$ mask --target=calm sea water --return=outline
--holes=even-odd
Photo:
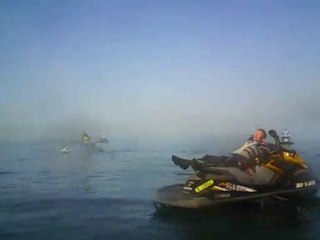
[[[190,173],[173,166],[170,159],[171,154],[187,156],[201,156],[207,152],[194,152],[182,149],[170,150],[122,146],[105,145],[105,152],[88,151],[77,144],[72,144],[70,153],[64,154],[59,151],[63,148],[59,144],[3,143],[0,146],[0,239],[119,239],[247,239],[320,239],[320,198],[317,197],[308,201],[298,203],[284,202],[268,202],[262,207],[258,204],[244,204],[228,205],[214,208],[209,211],[196,212],[192,211],[161,213],[155,211],[152,200],[153,195],[157,189],[165,185],[183,182]],[[302,149],[302,154],[309,160],[316,172],[320,173],[320,150],[315,147]]]

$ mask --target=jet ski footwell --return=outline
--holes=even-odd
[[[299,188],[293,189],[278,190],[269,192],[265,192],[257,193],[259,192],[251,193],[247,192],[240,195],[233,191],[223,192],[217,192],[213,198],[204,197],[200,196],[195,196],[183,190],[184,184],[178,184],[176,185],[167,186],[162,188],[157,191],[154,197],[154,203],[156,208],[165,207],[183,208],[196,209],[204,208],[212,206],[219,204],[237,202],[243,201],[254,200],[271,197],[280,198],[296,198],[300,197],[313,196],[317,191],[318,187],[317,185],[305,187],[303,189]]]

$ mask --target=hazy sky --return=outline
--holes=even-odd
[[[318,139],[320,132],[320,1],[280,0],[250,0],[246,1],[216,0],[201,1],[187,0],[94,0],[90,1],[72,0],[0,0],[0,139],[11,139],[64,138],[68,135],[81,134],[83,129],[94,135],[101,133],[112,136],[159,137],[175,138],[230,135],[234,132],[241,134],[251,133],[257,127],[273,128],[280,130],[287,128],[294,134],[303,137],[314,136]]]

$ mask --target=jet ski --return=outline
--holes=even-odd
[[[63,153],[69,153],[70,152],[70,148],[67,146],[63,147],[64,148],[60,151]]]
[[[241,170],[234,166],[228,166],[225,160],[223,165],[217,161],[217,164],[203,169],[197,165],[195,160],[186,160],[172,155],[172,159],[174,163],[184,169],[186,169],[190,163],[194,171],[185,183],[168,186],[162,188],[157,191],[154,197],[154,204],[156,208],[178,208],[201,209],[219,204],[244,201],[253,201],[265,198],[272,198],[286,200],[306,197],[315,195],[319,186],[319,182],[303,158],[294,150],[288,150],[281,145],[276,131],[270,129],[269,134],[275,139],[274,149],[266,159],[256,159],[256,165],[251,173]],[[221,160],[221,157],[216,158]]]

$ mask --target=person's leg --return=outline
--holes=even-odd
[[[193,160],[184,159],[174,155],[172,155],[172,160],[174,163],[176,165],[180,167],[185,170],[191,165],[192,161]]]
[[[228,156],[218,156],[210,155],[206,155],[203,157],[195,160],[202,162],[201,161],[207,166],[224,166],[226,163],[227,158],[228,160]]]
[[[227,163],[228,156],[220,156],[206,155],[203,157],[198,159],[194,159],[191,164],[192,168],[196,171],[204,171],[209,168],[214,167],[227,167],[228,165],[228,161]]]
[[[247,159],[240,155],[234,154],[228,159],[227,160],[230,166],[236,167],[243,171],[250,168],[251,170],[252,168],[254,172],[255,162],[253,161],[251,161]]]
[[[172,161],[173,161],[175,165],[177,165],[183,169],[186,170],[189,166],[193,165],[194,166],[198,166],[203,165],[203,167],[205,167],[217,165],[221,164],[227,157],[222,158],[218,156],[206,155],[202,157],[197,159],[195,158],[191,160],[181,158],[177,156],[173,155],[172,156]]]
[[[200,170],[201,169],[202,170],[209,167],[224,167],[228,166],[228,161],[227,163],[228,156],[222,156],[206,155],[202,157],[197,159],[195,158],[191,160],[181,158],[177,156],[173,155],[172,157],[172,161],[173,161],[175,165],[177,165],[183,169],[187,169],[190,165],[196,171]]]

